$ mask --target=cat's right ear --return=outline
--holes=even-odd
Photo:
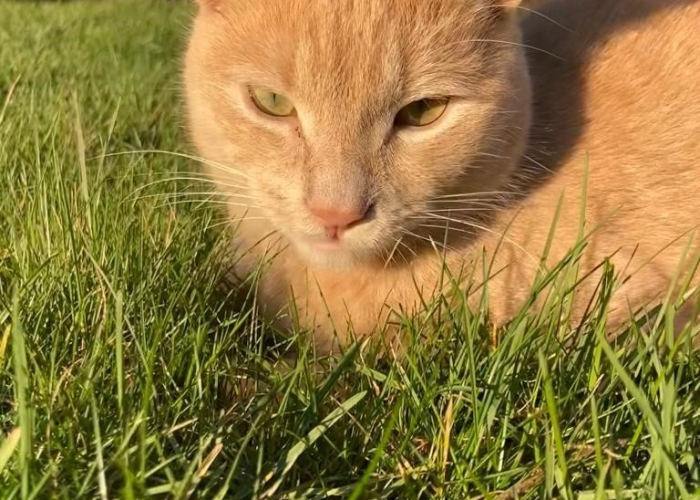
[[[514,10],[521,9],[530,10],[535,9],[545,2],[545,0],[489,0],[491,3],[499,5],[501,7],[510,9]]]
[[[482,3],[489,14],[495,19],[502,19],[506,17],[510,17],[509,13],[516,13],[523,0],[482,0]]]
[[[518,19],[530,13],[534,12],[537,7],[544,3],[544,0],[486,0],[493,12],[498,14],[500,18],[507,17],[511,19]]]
[[[487,0],[487,3],[496,8],[513,12],[517,12],[519,10],[530,10],[536,8],[539,4],[543,3],[543,0]]]

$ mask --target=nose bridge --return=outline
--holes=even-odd
[[[311,159],[309,182],[307,188],[307,202],[311,202],[315,205],[342,210],[364,210],[370,205],[371,182],[367,159],[356,153],[348,151],[338,145],[328,145],[315,152]]]

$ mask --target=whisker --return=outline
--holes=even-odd
[[[459,220],[435,214],[427,213],[426,215],[431,216],[437,219],[464,225],[468,227],[489,233],[510,244],[519,250],[539,266],[539,261],[533,256],[523,247],[516,242],[509,238],[504,234],[487,227],[471,221]],[[469,231],[457,228],[450,228],[452,229],[467,234],[473,234]]]
[[[463,229],[452,227],[446,224],[447,225],[438,225],[424,224],[420,224],[419,227],[431,228],[438,229],[453,230],[461,233],[468,234],[474,234],[472,233],[474,232]],[[472,227],[471,224],[470,227]],[[479,228],[474,228],[477,229]]]
[[[552,170],[536,160],[527,155],[523,155],[524,158],[549,173],[554,173]]]
[[[211,176],[207,174],[194,170],[192,171],[187,170],[182,172],[173,172],[174,175],[178,176],[191,177],[195,180],[202,180],[204,181],[211,180]],[[170,173],[166,172],[147,171],[139,173],[136,172],[130,173],[129,177],[133,178],[152,177],[159,175],[167,175]],[[108,179],[122,179],[123,177],[117,174],[113,175],[107,176]],[[169,179],[167,178],[160,180],[166,181]]]
[[[517,42],[509,41],[505,40],[487,39],[470,39],[458,42],[454,44],[471,43],[489,43],[500,44],[519,47],[520,48],[531,50],[545,54],[554,58],[560,61],[565,61],[565,59],[553,53],[541,48]]]
[[[238,222],[229,220],[225,219],[227,220],[222,220],[208,226],[210,228],[218,228],[223,226],[227,226],[231,225],[232,222]]]
[[[538,11],[526,7],[519,4],[516,8],[523,11],[530,13],[550,22],[555,25],[570,33],[574,33],[571,29],[558,22],[552,18]]]
[[[238,175],[246,179],[250,178],[248,175],[238,170],[223,164],[194,155],[163,150],[154,150],[141,150],[110,153],[90,158],[90,160],[101,159],[111,157],[132,155],[145,154],[164,154],[187,159],[205,164],[224,171],[230,173]]]
[[[243,195],[232,195],[224,196],[220,193],[216,192],[193,192],[191,193],[164,193],[146,194],[136,197],[130,197],[125,199],[124,201],[130,201],[128,200],[137,201],[158,198],[168,198],[172,199],[181,198],[185,198],[197,196],[205,196],[209,200],[214,201],[215,198],[225,198],[217,201],[221,203],[226,203],[228,202],[224,199],[228,197],[246,199],[255,199],[254,197]]]
[[[170,193],[157,193],[149,195],[144,195],[144,197],[149,197],[168,196],[175,197],[182,196],[180,197],[195,196],[202,196],[219,197],[223,198],[232,197],[246,199],[256,199],[255,197],[247,195],[240,195],[236,194],[222,193],[217,191],[195,192],[186,192],[182,192]]]
[[[171,208],[178,206],[185,205],[193,205],[195,210],[202,210],[213,205],[217,205],[216,203],[212,204],[211,200],[196,200],[192,201],[180,200],[178,201],[164,202],[154,205],[154,208],[159,209],[168,207]]]
[[[259,217],[255,216],[257,217],[239,217],[228,219],[224,222],[232,223],[231,222],[252,221],[268,221],[269,219],[265,217]]]
[[[248,221],[267,221],[269,220],[263,217],[257,218],[244,218],[228,219],[222,220],[213,224],[212,224],[207,227],[214,228],[224,226],[235,225],[236,223]]]
[[[437,200],[453,198],[468,198],[480,196],[497,195],[508,195],[513,194],[509,191],[491,191],[487,192],[460,193],[444,195],[441,195],[433,198],[433,200]]]
[[[436,245],[440,247],[446,251],[450,251],[454,249],[445,243],[441,243],[430,237],[423,236],[408,230],[404,228],[403,232],[408,235],[423,241],[428,242],[431,246],[435,247]],[[415,256],[415,252],[414,253]]]
[[[535,15],[545,20],[550,22],[556,26],[559,27],[568,32],[572,32],[572,30],[561,24],[554,19],[540,12],[522,5],[516,5],[509,7],[520,11],[524,11],[531,14]],[[499,4],[497,5],[484,5],[475,10],[478,12],[487,11],[497,9],[501,9],[504,7]]]
[[[124,198],[123,202],[132,201],[138,201],[151,199],[164,198],[176,198],[183,195],[180,193],[155,193],[153,194],[144,194],[140,196],[128,196]],[[204,193],[199,196],[208,196],[212,199],[216,196],[213,194]]]
[[[387,268],[397,250],[401,244],[401,237],[402,239],[401,235],[399,238],[396,238],[396,243],[393,247],[385,261],[384,268],[385,269]]]
[[[218,186],[226,187],[234,189],[248,189],[248,187],[216,181],[210,178],[205,177],[201,178],[186,176],[178,176],[169,178],[156,180],[140,186],[133,191],[136,192],[141,191],[153,186],[170,182],[186,181],[201,182],[207,184],[212,184]]]
[[[498,207],[485,207],[483,208],[471,207],[469,208],[451,208],[445,209],[431,210],[431,213],[444,213],[467,212],[475,212],[479,213],[486,212],[496,212],[500,211]],[[421,218],[419,217],[413,217],[416,218]]]
[[[451,207],[450,209],[459,208],[465,208],[468,206],[472,207],[489,208],[493,207],[503,200],[495,199],[488,200],[457,199],[449,200],[438,200],[432,201],[432,205],[440,206],[444,206]]]
[[[503,155],[499,155],[494,153],[483,152],[480,152],[475,156],[479,157],[483,157],[501,159],[508,159],[508,157]]]
[[[400,243],[400,247],[401,246],[407,249],[413,256],[417,256],[416,252],[409,246],[403,241],[402,237],[399,238]],[[404,228],[400,228],[401,230],[401,232],[406,232],[406,229]]]
[[[213,206],[235,206],[248,207],[252,209],[259,209],[256,207],[251,205],[245,204],[232,204],[228,202],[222,200],[202,199],[183,199],[177,200],[169,199],[171,200],[163,201],[160,206],[168,206],[190,204],[207,204]]]
[[[409,259],[402,251],[402,249],[407,249],[415,258],[416,254],[408,245],[407,245],[402,241],[397,250],[398,255],[400,256],[404,264],[409,265],[411,261]]]
[[[245,203],[234,203],[223,200],[214,200],[210,198],[204,199],[171,199],[163,202],[159,205],[160,207],[186,204],[209,204],[213,206],[238,207],[257,210],[264,210],[264,208]],[[155,199],[160,197],[154,196],[144,197],[132,200],[130,201],[140,201],[151,198]],[[130,200],[124,200],[125,202]]]

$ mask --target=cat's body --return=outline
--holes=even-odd
[[[281,252],[260,282],[260,294],[270,311],[282,310],[293,292],[302,322],[315,328],[319,345],[329,348],[335,326],[342,339],[350,319],[356,334],[368,334],[394,310],[415,311],[444,285],[442,259],[453,274],[469,273],[484,253],[495,258],[489,288],[491,313],[496,322],[505,321],[522,306],[530,291],[557,212],[559,216],[546,265],[553,265],[566,255],[579,235],[582,206],[586,206],[586,233],[594,229],[582,260],[582,275],[608,257],[628,282],[615,294],[610,320],[614,324],[628,318],[631,310],[663,297],[700,222],[700,43],[700,2],[693,0],[553,0],[524,20],[521,40],[512,10],[516,1],[496,0],[249,0],[203,0],[187,58],[186,81],[191,129],[197,147],[204,158],[239,171],[210,166],[208,170],[231,200],[231,219],[241,219],[238,234],[244,249],[256,245],[242,261],[243,272],[266,252]],[[402,106],[427,97],[453,97],[442,118],[425,128],[392,128],[393,117]],[[261,86],[288,97],[297,107],[296,118],[263,117],[248,101],[247,86]],[[361,214],[342,232],[325,232],[316,215],[330,211]],[[576,312],[581,313],[598,283],[595,276],[582,282]]]

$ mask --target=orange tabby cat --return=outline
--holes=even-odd
[[[493,262],[489,291],[492,318],[501,323],[522,307],[539,269],[557,264],[578,240],[583,206],[588,240],[581,262],[583,275],[608,257],[625,282],[612,300],[611,326],[628,319],[631,311],[663,297],[686,250],[699,249],[690,239],[700,220],[700,36],[700,2],[692,0],[552,0],[525,17],[517,0],[201,0],[186,59],[186,92],[191,134],[212,178],[227,197],[242,253],[241,271],[248,271],[266,256],[276,255],[260,282],[259,293],[270,314],[282,310],[293,296],[303,324],[313,328],[320,348],[332,349],[335,329],[342,344],[351,330],[364,336],[385,322],[391,310],[418,311],[423,300],[442,292],[444,264],[454,276],[468,274],[485,253]],[[580,316],[598,283],[596,272],[582,283],[574,307]],[[557,212],[559,216],[545,263],[541,262]]]

